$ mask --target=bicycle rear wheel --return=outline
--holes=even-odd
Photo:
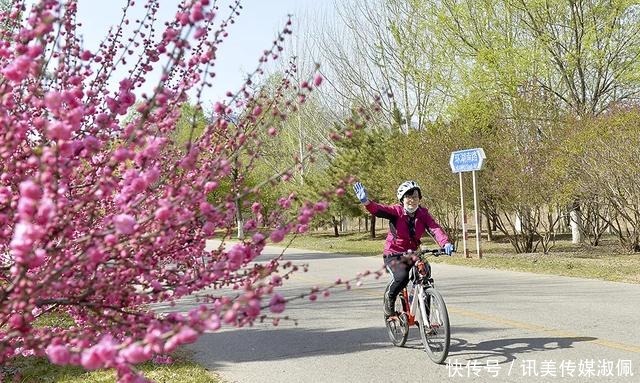
[[[418,324],[423,344],[426,352],[433,362],[440,364],[447,358],[450,344],[450,327],[448,314],[444,300],[439,292],[432,287],[424,290],[425,294],[425,299],[421,308],[421,319]],[[425,316],[428,320],[424,320]]]
[[[409,330],[408,318],[402,307],[402,300],[401,296],[397,296],[395,304],[395,311],[400,314],[389,318],[385,318],[385,324],[389,338],[394,346],[401,347],[405,344],[408,338]],[[387,291],[385,291],[384,300],[387,296]]]

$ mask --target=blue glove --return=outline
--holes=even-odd
[[[356,182],[353,186],[353,189],[357,197],[361,203],[364,203],[368,201],[367,193],[365,188],[360,182]]]
[[[445,254],[449,256],[453,255],[452,254],[455,250],[454,245],[450,243],[446,243],[443,248]]]

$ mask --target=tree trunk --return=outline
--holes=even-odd
[[[578,244],[582,242],[581,229],[582,225],[581,220],[580,207],[578,202],[575,202],[570,213],[570,221],[572,237],[572,244]]]
[[[237,233],[237,239],[242,240],[244,239],[244,232],[243,228],[244,224],[242,214],[240,200],[236,197],[235,204],[236,211]]]
[[[487,235],[487,241],[492,241],[493,239],[493,232],[491,222],[492,224],[491,219],[489,214],[486,214],[485,217],[486,217]]]
[[[376,218],[375,216],[371,216],[370,234],[370,238],[373,239],[375,239],[376,235],[375,232]]]
[[[339,229],[338,224],[339,226],[340,221],[337,220],[336,217],[333,217],[332,220],[334,231],[334,235],[335,237],[339,237]]]
[[[244,239],[244,231],[243,227],[244,225],[241,208],[242,208],[240,199],[236,191],[235,206],[236,211],[237,233],[237,239],[242,240]],[[234,184],[235,186],[239,177],[238,166],[236,165],[233,170],[233,178]]]

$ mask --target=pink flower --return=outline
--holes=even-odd
[[[42,196],[43,192],[41,187],[37,184],[31,180],[27,180],[22,182],[21,181],[19,188],[21,196],[27,197],[27,198],[35,200],[39,200]]]
[[[46,251],[43,249],[39,248],[34,251],[34,255],[29,261],[27,265],[29,269],[35,268],[40,266],[44,264],[46,260]]]
[[[280,275],[274,274],[271,278],[270,284],[274,286],[281,286],[282,284],[282,278]]]
[[[45,352],[51,362],[51,363],[59,365],[65,365],[69,363],[70,359],[70,355],[69,351],[66,346],[62,345],[50,345],[46,348]]]
[[[263,242],[265,238],[265,237],[263,234],[259,233],[255,233],[252,237],[252,241],[254,244],[258,244]]]
[[[254,219],[250,219],[245,222],[244,226],[243,226],[245,231],[249,231],[253,230],[257,227],[257,223]]]
[[[272,297],[269,304],[270,310],[272,312],[276,314],[282,313],[285,309],[286,300],[285,299],[281,294],[277,293],[272,296]]]
[[[259,299],[255,298],[249,300],[245,309],[246,314],[250,317],[254,318],[258,316],[260,314],[261,310],[261,303]]]
[[[120,234],[128,235],[134,232],[134,229],[136,222],[135,218],[130,215],[126,214],[122,214],[115,216],[113,220],[116,232]]]
[[[57,91],[50,91],[45,95],[44,100],[44,104],[50,111],[55,112],[61,107],[62,103],[62,95]]]
[[[117,238],[115,235],[111,234],[107,234],[104,238],[104,241],[107,245],[112,246],[116,244],[117,242]]]
[[[202,10],[202,6],[198,5],[194,5],[191,9],[191,11],[190,18],[192,22],[196,22],[201,20],[205,17]]]
[[[270,235],[270,238],[273,243],[277,243],[281,242],[284,238],[285,234],[285,229],[283,228],[273,231]]]
[[[153,362],[156,364],[159,364],[168,365],[173,363],[175,361],[174,360],[171,356],[167,355],[157,355],[153,358]]]
[[[318,212],[323,212],[327,210],[328,206],[328,202],[324,201],[320,201],[314,205],[314,210]]]
[[[44,50],[43,46],[40,44],[35,44],[28,47],[28,56],[33,59],[37,58]]]
[[[218,187],[218,183],[214,181],[210,181],[206,183],[205,183],[204,187],[206,192],[210,192],[214,190]]]
[[[98,249],[94,248],[90,248],[87,252],[91,261],[97,263],[102,262],[105,258],[106,254],[102,251]]]
[[[31,219],[35,214],[37,210],[37,201],[33,199],[26,197],[21,197],[18,203],[18,214],[20,218],[23,222],[26,221],[31,221]]]
[[[322,75],[318,74],[315,75],[313,82],[316,87],[321,85],[323,81],[323,79]]]
[[[81,360],[80,362],[83,367],[87,370],[95,370],[104,367],[104,363],[98,354],[98,351],[95,346],[88,349],[84,350],[81,356]]]
[[[169,218],[171,214],[171,210],[169,208],[165,207],[159,207],[155,212],[154,216],[158,221],[163,222],[167,221]]]
[[[128,363],[135,364],[141,363],[150,359],[152,354],[149,349],[146,349],[142,346],[137,343],[133,343],[126,348],[120,351],[120,354]]]
[[[1,73],[8,79],[15,82],[19,82],[28,76],[28,74],[32,61],[34,60],[27,55],[23,55],[18,57],[2,69]]]
[[[114,360],[117,354],[116,344],[111,336],[105,336],[99,343],[93,347],[96,353],[100,359],[104,362],[109,362]]]
[[[227,258],[229,262],[229,267],[233,269],[237,268],[244,262],[245,254],[246,250],[244,244],[235,244],[227,253]]]
[[[206,221],[202,228],[202,232],[206,235],[212,235],[214,232],[216,228],[216,225],[213,223],[209,221]]]
[[[23,316],[19,314],[15,313],[9,317],[8,323],[10,327],[16,329],[20,330],[26,327],[26,323]]]
[[[221,326],[221,322],[219,316],[214,314],[209,319],[204,322],[205,327],[207,330],[214,331],[218,330]]]
[[[2,186],[1,188],[0,186],[0,205],[2,205],[7,203],[12,200],[12,195],[11,190],[7,187]]]
[[[291,207],[291,199],[289,198],[281,198],[278,200],[278,204],[284,209],[287,209]]]
[[[29,261],[26,258],[34,243],[33,234],[33,229],[34,225],[20,222],[15,226],[13,237],[10,244],[11,253],[17,263],[25,264]]]
[[[72,135],[73,129],[72,125],[65,122],[60,121],[56,121],[49,124],[47,129],[48,137],[52,139],[63,140],[69,140]]]
[[[195,32],[194,34],[194,38],[196,39],[199,39],[207,34],[207,30],[206,28],[198,27]],[[207,61],[203,62],[201,63],[207,63],[205,62]]]
[[[117,162],[119,163],[124,161],[128,159],[132,159],[133,155],[128,149],[124,148],[117,148],[113,155],[113,159]]]
[[[198,333],[190,327],[186,326],[180,329],[180,330],[175,336],[179,344],[188,344],[192,343],[196,341],[198,337]]]
[[[80,58],[82,59],[80,60],[86,61],[90,60],[93,56],[91,52],[87,50],[86,50],[82,52]]]
[[[298,216],[298,222],[301,224],[307,224],[310,220],[310,216],[305,214]]]

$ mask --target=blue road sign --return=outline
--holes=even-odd
[[[450,165],[453,173],[457,173],[471,171],[475,171],[479,170],[483,167],[484,161],[486,157],[483,148],[476,148],[472,149],[469,149],[451,152]]]

